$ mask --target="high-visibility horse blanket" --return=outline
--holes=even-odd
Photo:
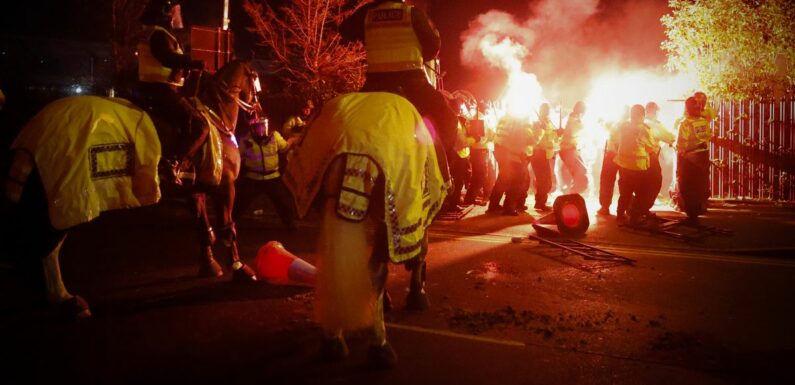
[[[307,130],[302,141],[289,161],[283,180],[293,194],[299,215],[305,216],[323,183],[327,168],[337,156],[346,155],[343,183],[337,203],[337,214],[352,221],[362,220],[368,211],[369,199],[383,199],[390,259],[397,264],[415,257],[420,253],[427,228],[440,208],[449,187],[444,181],[438,166],[432,138],[419,113],[408,100],[395,94],[377,92],[344,94],[328,101]],[[374,182],[379,175],[383,175],[385,182],[383,197],[372,196]]]
[[[47,197],[51,223],[55,229],[64,229],[95,219],[100,213],[108,210],[137,207],[157,203],[160,197],[157,167],[161,154],[161,146],[153,123],[145,112],[128,101],[123,99],[92,96],[76,96],[57,100],[46,106],[26,124],[12,145],[12,149],[26,151],[31,154],[40,175]]]

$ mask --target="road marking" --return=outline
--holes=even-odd
[[[590,245],[602,248],[606,250],[618,253],[637,254],[650,256],[678,258],[744,264],[783,267],[795,267],[795,261],[776,260],[760,257],[744,257],[721,254],[713,254],[711,255],[701,254],[705,251],[697,250],[690,251],[684,250],[655,250],[639,248],[624,245],[620,246],[595,243],[590,243]],[[432,230],[429,234],[431,238],[450,240],[454,239],[485,243],[502,244],[511,243],[511,239],[515,235],[505,234],[481,234],[462,232]]]
[[[451,331],[425,328],[417,326],[407,325],[386,322],[386,327],[402,330],[412,331],[422,333],[443,336],[453,338],[463,339],[494,344],[519,347],[527,347],[525,343],[517,341],[492,338],[452,332]]]

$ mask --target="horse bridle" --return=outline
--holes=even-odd
[[[259,104],[257,94],[261,89],[257,72],[249,69],[245,75],[248,79],[252,95],[253,102],[250,103],[242,100],[239,95],[243,88],[238,85],[228,85],[224,80],[218,80],[218,84],[220,91],[235,102],[239,107],[247,113],[254,115],[255,118],[259,119],[261,112],[261,108]],[[220,124],[216,124],[220,131],[226,135],[232,135],[232,131],[226,124],[223,118],[217,115],[214,111],[210,110],[212,116]]]
[[[253,71],[249,71],[245,76],[249,79],[250,84],[250,89],[254,91],[252,92],[254,103],[249,103],[244,101],[238,96],[242,87],[236,85],[232,86],[227,85],[225,81],[220,80],[219,83],[222,92],[235,101],[236,103],[241,109],[250,114],[254,114],[258,115],[261,111],[257,98],[257,94],[261,89],[257,72]]]

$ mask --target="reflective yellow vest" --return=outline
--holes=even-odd
[[[307,125],[300,116],[292,116],[283,124],[282,129],[282,133],[289,138],[291,136],[297,133],[301,130]]]
[[[420,42],[412,26],[411,13],[413,7],[402,3],[387,2],[377,6],[367,12],[365,23],[365,45],[367,56],[368,72],[390,72],[414,70],[420,70],[424,67]]]
[[[644,122],[651,128],[652,136],[656,142],[663,142],[668,144],[672,144],[675,139],[675,135],[670,131],[657,119],[649,118],[647,117]]]
[[[608,137],[606,141],[605,148],[605,152],[610,152],[614,154],[618,152],[618,142],[619,138],[618,136],[620,123],[614,122],[609,122],[606,126],[608,133]]]
[[[154,57],[151,51],[150,42],[152,34],[156,31],[163,31],[167,36],[172,50],[180,55],[184,53],[177,39],[167,30],[159,26],[144,26],[144,39],[140,41],[137,46],[139,66],[138,73],[138,77],[140,81],[154,83],[164,83],[180,87],[184,85],[184,77],[181,69],[174,69],[163,66],[161,62]]]
[[[577,149],[580,133],[583,128],[583,124],[580,116],[569,115],[560,143],[560,150]]]
[[[654,142],[652,137],[650,128],[645,124],[641,123],[634,126],[629,122],[623,122],[618,130],[618,150],[614,159],[614,163],[621,167],[632,170],[648,170],[650,165],[650,154],[654,148]]]
[[[470,145],[476,142],[473,138],[466,136],[466,130],[459,120],[457,128],[457,137],[454,146],[456,153],[461,159],[465,159],[469,158],[470,154]]]
[[[522,161],[533,154],[533,148],[537,143],[539,138],[535,135],[530,124],[511,117],[505,117],[498,123],[495,144],[498,144],[504,148],[510,153],[512,160],[518,161]]]
[[[279,169],[279,152],[284,151],[287,147],[287,143],[279,133],[274,131],[266,143],[260,143],[250,137],[243,141],[243,146],[241,146],[241,153],[243,160],[244,177],[255,180],[267,180],[274,179],[280,176]]]
[[[535,151],[544,151],[547,159],[552,159],[554,156],[557,139],[556,129],[552,122],[547,118],[545,122],[539,121],[535,122],[533,126],[535,133],[539,140],[535,147]]]
[[[709,121],[702,116],[694,118],[688,116],[679,123],[679,130],[677,138],[677,153],[684,154],[694,152],[707,151],[709,142],[712,136],[712,130]]]

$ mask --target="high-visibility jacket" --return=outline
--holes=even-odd
[[[677,152],[681,154],[685,154],[695,152],[707,151],[709,142],[712,136],[712,130],[709,121],[702,116],[694,117],[687,116],[679,123],[679,130],[676,142]]]
[[[462,159],[467,159],[470,155],[470,145],[476,142],[474,138],[467,136],[465,127],[459,120],[457,128],[457,136],[456,141],[454,145],[454,149],[458,157]]]
[[[473,150],[485,150],[489,149],[489,143],[494,141],[495,135],[494,130],[487,128],[485,120],[481,119],[470,119],[467,121],[467,125],[481,125],[485,128],[483,131],[484,135],[477,138],[470,136],[468,136],[470,143],[469,147]]]
[[[523,161],[528,157],[532,156],[534,147],[538,142],[539,137],[534,132],[531,125],[527,122],[510,117],[505,117],[498,123],[495,141],[495,145],[499,145],[508,151],[512,160],[517,161]]]
[[[240,150],[243,160],[243,176],[250,179],[257,180],[268,180],[280,177],[279,168],[279,153],[285,151],[288,145],[279,132],[274,131],[269,138],[265,141],[260,142],[251,137],[246,138],[242,143]]]
[[[652,118],[647,117],[644,121],[645,124],[650,127],[652,136],[655,142],[663,142],[668,144],[672,144],[675,140],[675,135],[664,126],[658,119]]]
[[[422,47],[412,25],[411,13],[414,6],[396,2],[385,2],[371,9],[367,13],[365,21],[365,46],[367,53],[367,72],[391,72],[415,70],[423,70]]]
[[[621,167],[632,170],[648,170],[650,166],[650,153],[654,151],[655,144],[651,134],[651,130],[646,124],[641,123],[634,125],[627,120],[619,126],[618,133],[618,149],[614,159],[614,163]]]
[[[306,126],[306,122],[299,116],[292,116],[286,120],[282,127],[282,132],[285,136],[289,137],[296,134],[300,131]]]
[[[570,114],[567,121],[560,143],[560,150],[576,149],[578,146],[579,137],[581,132],[583,128],[583,124],[580,116]]]
[[[619,131],[620,123],[616,122],[609,122],[606,126],[608,133],[608,137],[606,141],[605,148],[605,152],[609,152],[615,154],[618,150],[618,142],[619,138],[618,135]]]
[[[548,118],[544,121],[538,121],[533,124],[533,129],[538,141],[534,148],[534,151],[544,151],[547,159],[552,159],[554,156],[556,143],[558,139],[555,126]]]
[[[157,31],[165,33],[168,39],[169,45],[173,52],[183,55],[183,51],[176,37],[163,27],[146,25],[144,28],[144,38],[137,45],[139,67],[138,72],[138,77],[140,81],[154,83],[164,83],[180,87],[184,85],[184,78],[182,70],[165,67],[152,53],[150,45],[151,35]]]

